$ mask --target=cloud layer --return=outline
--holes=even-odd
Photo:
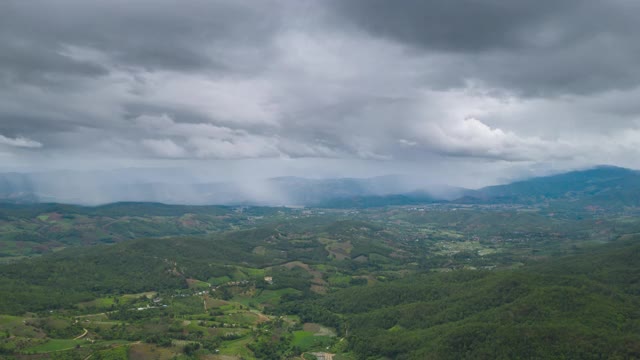
[[[11,0],[0,3],[0,153],[6,168],[19,167],[37,168],[46,163],[61,167],[82,163],[114,166],[174,166],[177,162],[224,167],[222,162],[261,159],[277,162],[285,174],[293,160],[321,159],[349,175],[364,160],[384,174],[393,162],[437,169],[455,163],[466,169],[493,168],[498,169],[570,167],[601,163],[640,167],[640,89],[640,46],[633,36],[640,31],[640,5],[633,1],[584,2],[575,0],[543,1],[407,1],[400,3],[381,0],[318,1],[250,0],[181,1],[175,0],[98,1],[66,0]],[[307,175],[318,175],[317,162],[308,161]]]

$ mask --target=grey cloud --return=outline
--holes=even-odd
[[[353,23],[367,31],[427,48],[448,51],[470,52],[517,48],[521,48],[534,43],[532,37],[544,26],[553,25],[554,18],[570,12],[583,2],[573,0],[554,1],[548,0],[533,2],[528,1],[466,0],[460,1],[434,0],[428,1],[412,0],[401,3],[381,0],[352,0],[344,1],[336,0],[331,2],[335,9],[337,16],[343,17],[346,22]],[[557,37],[567,36],[559,29],[549,29],[550,36]]]
[[[144,132],[145,136],[161,136],[166,137],[161,139],[144,139],[142,145],[151,151],[152,155],[162,158],[181,158],[230,159],[280,157],[338,157],[338,153],[323,144],[315,144],[311,141],[301,142],[293,138],[283,138],[277,134],[259,133],[251,133],[242,129],[233,129],[208,123],[197,123],[177,122],[166,114],[158,116],[143,115],[133,120],[139,131]]]
[[[378,0],[331,1],[335,13],[348,25],[375,36],[381,36],[410,45],[430,54],[439,53],[449,56],[451,64],[443,69],[449,76],[449,86],[458,86],[470,80],[486,82],[490,86],[530,96],[546,96],[550,94],[577,93],[591,93],[615,89],[628,89],[640,85],[640,72],[635,65],[640,57],[640,47],[634,39],[640,28],[637,16],[640,10],[640,4],[631,1],[617,0],[604,2],[569,0],[520,1],[476,0],[452,1],[441,0],[429,1],[414,0],[401,2]]]
[[[5,83],[34,83],[44,85],[70,81],[69,77],[100,76],[107,74],[108,70],[99,64],[76,60],[61,53],[54,49],[47,50],[44,44],[23,42],[13,39],[7,39],[7,34],[0,34],[0,75],[0,80],[3,79]]]
[[[257,46],[277,28],[279,19],[274,2],[268,1],[257,3],[246,1],[191,1],[187,3],[173,0],[149,1],[99,1],[63,0],[54,2],[9,0],[0,4],[0,55],[0,65],[14,75],[25,77],[50,74],[89,76],[105,75],[105,69],[102,64],[75,60],[62,54],[66,46],[100,50],[121,66],[135,67],[148,70],[163,69],[186,70],[232,68],[238,63],[242,63],[236,55],[239,50],[238,45],[244,43],[246,48]],[[223,51],[226,46],[233,51]]]
[[[629,165],[638,157],[638,96],[640,47],[632,37],[637,31],[637,5],[628,1],[597,2],[570,0],[533,2],[517,1],[326,1],[170,0],[150,1],[13,0],[0,3],[0,132],[11,141],[24,137],[44,146],[20,149],[6,144],[0,151],[15,164],[66,166],[65,162],[84,165],[134,166],[141,163],[168,166],[186,163],[191,167],[271,161],[286,175],[293,163],[300,174],[321,173],[317,166],[344,161],[332,168],[334,173],[353,172],[365,162],[381,174],[398,162],[408,162],[407,168],[436,167],[451,162],[484,168],[490,163],[502,172],[534,164],[608,162]]]

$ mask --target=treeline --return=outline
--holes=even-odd
[[[60,213],[72,215],[103,216],[111,216],[115,217],[128,216],[181,216],[188,213],[195,214],[220,215],[225,215],[233,212],[233,208],[226,206],[203,206],[181,205],[170,205],[158,203],[142,202],[120,202],[98,206],[85,206],[54,203],[20,204],[0,203],[0,216],[6,217],[25,218],[32,218],[44,213]]]

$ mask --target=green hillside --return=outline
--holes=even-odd
[[[338,291],[319,299],[302,303],[296,300],[282,305],[281,311],[298,313],[305,321],[317,321],[339,327],[347,339],[351,350],[361,359],[569,359],[636,358],[640,356],[640,302],[638,287],[640,264],[637,260],[640,253],[639,237],[622,242],[589,250],[585,254],[528,267],[518,271],[482,272],[461,271],[452,273],[419,275],[388,283],[367,287],[356,287]]]
[[[464,198],[457,200],[458,202],[479,203],[512,203],[529,204],[544,203],[562,208],[583,209],[587,207],[597,208],[601,207],[610,210],[640,206],[640,171],[610,166],[601,166],[596,168],[559,174],[551,176],[532,178],[503,185],[491,186],[475,191],[469,191]]]

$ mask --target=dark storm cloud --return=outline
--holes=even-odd
[[[427,52],[442,52],[452,54],[453,66],[448,69],[450,84],[457,85],[462,80],[484,81],[490,85],[530,95],[597,92],[612,89],[626,89],[640,85],[640,71],[635,65],[640,57],[640,47],[634,37],[640,30],[640,3],[626,0],[601,1],[555,0],[530,1],[476,0],[451,1],[443,0],[420,1],[414,0],[399,2],[379,0],[336,0],[331,2],[336,13],[343,21],[375,36],[381,36],[408,44]]]
[[[2,33],[0,43],[4,45],[0,50],[0,79],[4,78],[5,82],[48,83],[62,80],[67,81],[69,76],[99,76],[107,74],[107,70],[98,64],[84,61],[78,61],[53,51],[48,51],[45,44],[24,41],[8,38],[10,36],[6,33]]]
[[[560,13],[565,13],[582,2],[575,0],[552,1],[554,0],[530,1],[465,0],[459,1],[435,0],[427,1],[413,0],[398,2],[379,0],[336,0],[331,3],[335,7],[337,15],[343,17],[344,21],[353,23],[376,35],[386,36],[430,49],[449,51],[472,52],[519,48],[523,48],[532,43],[531,36],[535,31],[539,31],[541,26],[548,25]]]
[[[83,1],[79,0],[43,1],[30,1],[8,0],[0,4],[0,55],[2,68],[19,76],[28,76],[33,73],[74,74],[89,76],[104,74],[104,67],[88,61],[78,61],[65,54],[72,47],[98,49],[116,60],[120,66],[130,66],[150,70],[165,68],[177,70],[192,70],[234,66],[233,61],[224,52],[224,47],[232,47],[244,42],[248,46],[258,46],[263,39],[273,32],[278,22],[277,11],[273,11],[271,1],[252,3],[245,1],[206,1],[200,0],[187,2],[171,0],[149,1]]]

